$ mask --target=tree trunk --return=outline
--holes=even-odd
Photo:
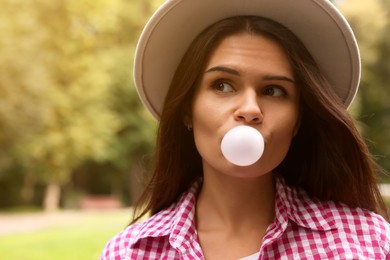
[[[54,212],[58,210],[59,208],[60,197],[61,189],[60,185],[56,183],[49,183],[46,188],[44,198],[44,211],[49,213],[50,212]]]
[[[30,173],[26,173],[24,176],[23,180],[23,184],[21,189],[20,192],[20,197],[23,205],[30,205],[34,197],[34,191],[36,183],[36,179],[34,175]]]

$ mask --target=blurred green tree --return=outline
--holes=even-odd
[[[49,73],[45,68],[47,56],[38,51],[47,38],[47,31],[37,29],[40,25],[36,18],[36,14],[29,4],[24,4],[20,1],[8,1],[2,0],[0,12],[0,67],[1,71],[0,78],[0,148],[0,180],[7,178],[17,178],[21,172],[26,172],[25,177],[27,184],[35,183],[35,177],[21,166],[25,152],[23,144],[44,128],[45,121],[48,117],[51,105],[48,96],[50,89]],[[31,189],[23,194],[23,199],[28,200],[31,196]]]
[[[154,122],[135,100],[136,93],[131,89],[131,68],[134,43],[144,18],[145,11],[149,11],[149,2],[117,0],[88,0],[84,1],[68,0],[37,0],[28,2],[20,0],[2,0],[2,11],[9,16],[0,17],[0,28],[5,28],[0,41],[1,47],[6,46],[0,54],[0,61],[4,68],[0,83],[0,93],[4,93],[0,108],[1,146],[5,148],[0,155],[1,169],[9,169],[16,164],[22,167],[29,184],[34,183],[34,179],[47,185],[44,202],[45,210],[55,210],[58,206],[61,186],[68,181],[73,171],[85,161],[109,162],[120,167],[124,165],[122,156],[132,156],[151,147]],[[4,174],[10,170],[3,170]]]
[[[390,133],[388,130],[390,127],[390,91],[387,89],[390,84],[390,67],[389,63],[390,59],[390,2],[386,0],[374,0],[370,1],[360,0],[344,0],[338,5],[346,15],[352,26],[357,37],[362,56],[362,78],[357,99],[352,110],[361,123],[362,134],[367,138],[367,142],[372,152],[376,157],[379,164],[384,167],[387,171],[390,171],[390,161],[388,157],[390,153]]]

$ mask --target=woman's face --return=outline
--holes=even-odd
[[[202,158],[204,173],[220,173],[240,177],[255,177],[268,173],[281,163],[288,151],[291,142],[299,126],[299,92],[295,82],[291,66],[286,55],[281,47],[270,39],[260,36],[245,33],[227,37],[219,44],[208,60],[199,85],[194,97],[191,117],[188,119],[192,125],[194,133],[195,144]],[[262,158],[251,166],[243,167],[233,165],[223,157],[220,147],[221,140],[227,131],[238,125],[247,125],[255,128],[262,133],[265,141],[265,149]]]

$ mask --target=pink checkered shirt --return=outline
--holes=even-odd
[[[275,220],[268,228],[259,251],[259,259],[390,259],[390,225],[381,216],[359,208],[354,209],[334,202],[321,202],[311,198],[302,190],[286,186],[282,178],[277,177],[276,188]],[[200,185],[199,181],[193,185],[180,199],[176,204],[154,215],[146,221],[132,225],[124,230],[109,241],[100,257],[100,260],[139,259],[204,259],[198,239],[195,224],[195,211],[196,195]]]

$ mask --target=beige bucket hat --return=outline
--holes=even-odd
[[[159,119],[167,92],[177,67],[188,47],[198,34],[211,24],[228,17],[247,15],[260,16],[274,20],[288,28],[300,38],[328,79],[334,87],[336,92],[348,108],[356,94],[360,80],[361,68],[359,51],[355,37],[348,23],[342,14],[327,0],[167,0],[154,14],[147,23],[140,37],[136,50],[134,65],[134,77],[136,88],[143,103],[155,117]]]

